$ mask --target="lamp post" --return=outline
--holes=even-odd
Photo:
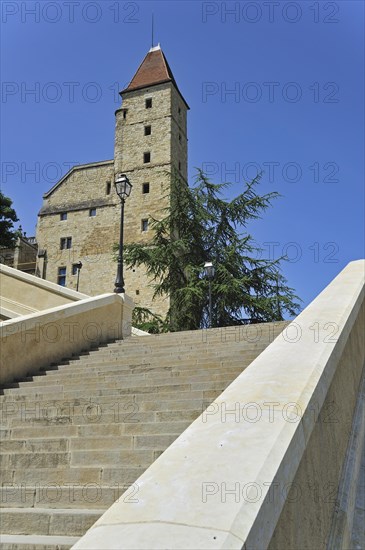
[[[276,276],[276,296],[277,314],[278,320],[282,319],[281,318],[281,314],[279,294],[279,274],[277,271]]]
[[[83,265],[81,261],[79,261],[75,266],[77,270],[77,278],[76,291],[80,290],[79,289],[79,285],[80,271]]]
[[[119,250],[118,261],[117,274],[114,291],[116,293],[124,293],[125,291],[124,287],[123,268],[123,237],[124,215],[124,206],[126,198],[130,195],[132,189],[132,185],[128,178],[125,174],[117,174],[115,181],[115,185],[116,191],[121,201],[121,214],[120,231]]]
[[[213,262],[205,262],[204,269],[204,271],[205,275],[209,282],[209,328],[213,327],[212,326],[212,307],[211,288],[211,282],[214,277],[215,273],[215,269],[212,263]]]

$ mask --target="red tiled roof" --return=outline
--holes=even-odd
[[[162,51],[158,46],[149,51],[142,62],[127,88],[122,92],[125,92],[153,85],[164,82],[169,81],[173,82],[176,87],[177,87],[174,77],[166,59]]]

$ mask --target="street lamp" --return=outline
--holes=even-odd
[[[205,262],[204,269],[204,271],[205,275],[209,282],[209,328],[213,327],[212,326],[212,307],[211,288],[211,282],[214,277],[215,273],[215,269],[212,263],[213,262]]]
[[[77,270],[77,278],[76,291],[80,290],[79,289],[79,285],[80,271],[83,265],[81,261],[80,261],[74,265]]]
[[[120,231],[119,250],[118,261],[117,274],[114,291],[116,293],[124,293],[125,291],[124,287],[123,268],[123,236],[124,214],[124,206],[126,198],[130,195],[132,189],[132,185],[128,178],[125,174],[117,174],[115,181],[115,185],[116,191],[121,201],[121,216]]]

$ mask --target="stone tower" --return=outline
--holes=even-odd
[[[160,219],[164,217],[171,200],[171,173],[176,170],[183,180],[187,180],[187,114],[188,106],[178,88],[171,70],[161,49],[158,45],[148,52],[127,88],[121,92],[122,106],[116,112],[115,159],[75,166],[43,196],[43,204],[38,216],[37,231],[38,253],[37,274],[44,279],[75,289],[78,281],[77,263],[82,262],[79,291],[86,294],[95,295],[113,291],[117,265],[113,257],[113,247],[119,240],[121,202],[114,189],[115,174],[125,173],[134,187],[125,205],[124,239],[126,244],[134,242],[147,243],[152,239],[151,218]],[[153,292],[143,266],[132,270],[124,269],[125,289],[137,305],[148,308],[163,316],[169,308],[169,299],[152,300]]]
[[[114,171],[116,176],[119,172],[126,174],[133,185],[132,193],[126,202],[125,243],[138,242],[145,243],[151,240],[152,233],[150,225],[151,218],[160,219],[164,217],[171,200],[171,174],[176,171],[183,180],[187,181],[187,112],[189,108],[178,88],[171,70],[159,45],[150,49],[127,88],[121,92],[122,106],[116,112],[115,153]],[[144,269],[138,267],[133,271],[125,271],[126,292],[131,294],[136,303],[161,314],[166,313],[169,305],[167,298],[159,298],[152,303],[153,290],[149,288]]]

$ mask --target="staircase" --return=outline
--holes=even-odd
[[[3,550],[28,549],[69,549],[119,496],[127,502],[138,498],[138,478],[153,462],[202,412],[281,332],[288,323],[280,322],[239,327],[135,337],[109,344],[41,371],[37,374],[8,386],[1,391],[0,462],[2,474],[1,501],[1,541]]]

